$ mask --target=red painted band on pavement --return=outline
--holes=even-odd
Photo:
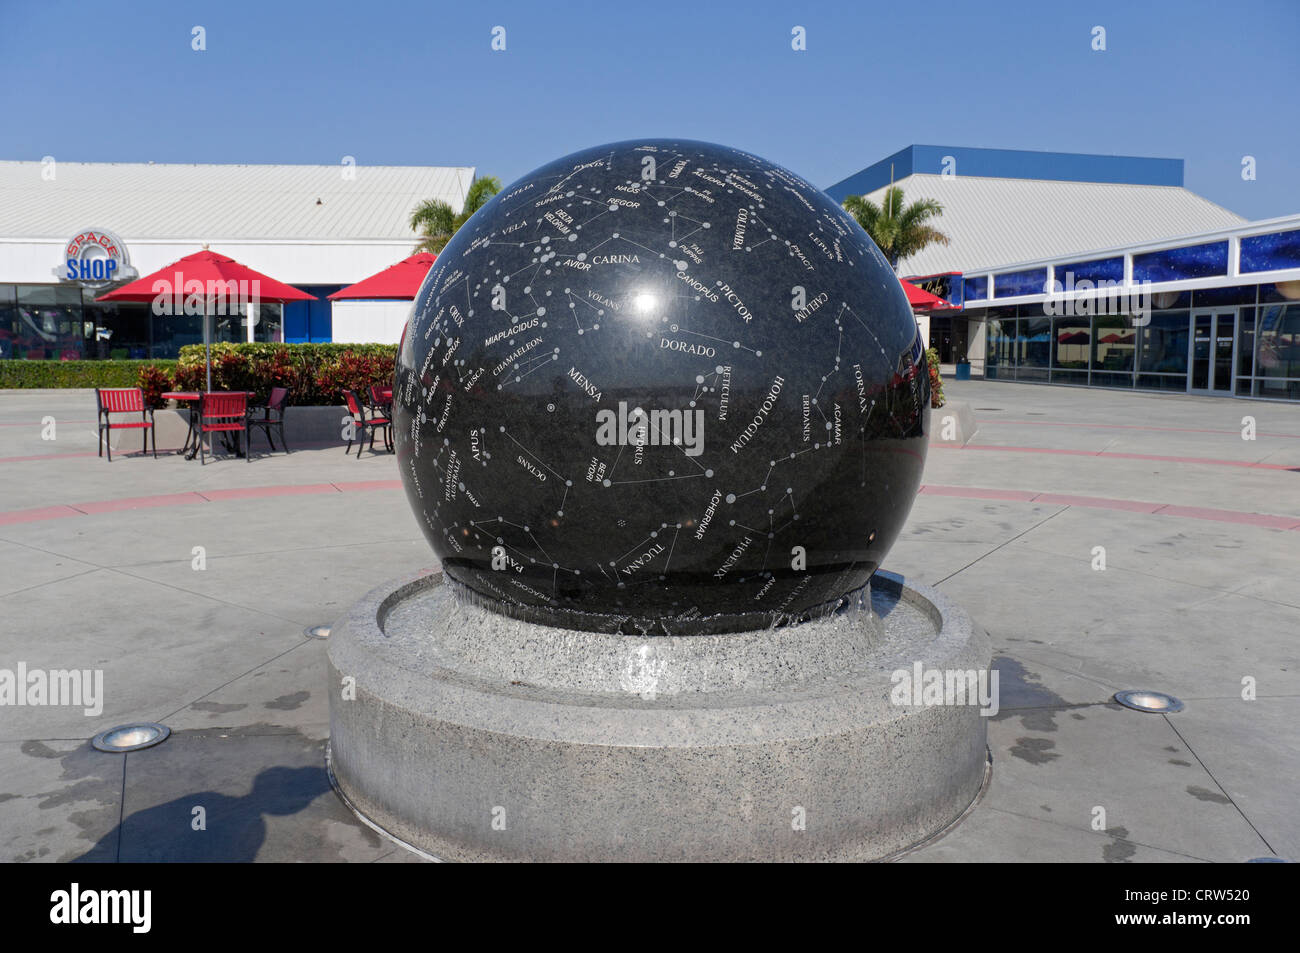
[[[168,494],[90,502],[69,504],[71,508],[88,515],[142,508],[164,507],[205,502],[204,498],[197,493],[189,493]]]
[[[83,512],[61,504],[54,506],[44,507],[0,513],[0,525],[4,525],[43,521],[67,517],[87,515]]]
[[[200,495],[207,501],[214,502],[229,500],[251,499],[295,495],[308,495],[340,492],[340,487],[333,484],[316,484],[312,485],[300,485],[278,486],[203,491]],[[401,481],[391,481],[399,486]]]

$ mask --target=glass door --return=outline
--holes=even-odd
[[[1191,312],[1191,323],[1189,391],[1208,394],[1232,394],[1237,313],[1235,309],[1215,309]]]

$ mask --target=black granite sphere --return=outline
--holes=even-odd
[[[930,390],[919,331],[899,282],[867,234],[831,199],[799,176],[746,152],[696,141],[646,140],[598,146],[545,165],[503,190],[454,235],[422,284],[398,354],[394,396],[396,447],[406,493],[447,575],[503,611],[540,621],[602,631],[685,633],[731,631],[781,624],[828,610],[870,578],[901,529],[919,485],[927,448]]]

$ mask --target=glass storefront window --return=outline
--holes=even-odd
[[[1132,316],[1124,315],[1099,315],[1094,319],[1093,346],[1091,355],[1092,381],[1094,385],[1117,387],[1132,387],[1135,365],[1137,336]]]
[[[201,316],[181,314],[173,315],[154,315],[149,311],[152,324],[153,350],[152,358],[177,358],[181,347],[190,344],[203,344],[203,320]]]
[[[990,318],[987,322],[987,345],[985,371],[985,379],[1009,379],[1013,376],[1015,347],[1017,330],[1015,318]]]
[[[1254,381],[1255,387],[1255,396],[1275,399],[1296,400],[1300,399],[1300,379],[1285,380],[1266,378],[1258,378]]]
[[[988,276],[977,276],[963,279],[963,297],[965,301],[982,300],[988,298]]]
[[[260,342],[277,342],[281,340],[281,305],[275,304],[264,304],[259,307],[258,320],[254,328],[254,340]]]
[[[1182,385],[1179,389],[1185,389],[1188,358],[1189,336],[1189,313],[1185,311],[1157,312],[1151,315],[1147,325],[1138,329],[1140,371],[1145,372],[1171,373],[1181,375]],[[1140,383],[1139,386],[1157,386]]]
[[[1300,280],[1259,285],[1259,303],[1288,303],[1292,301],[1300,301]]]
[[[1052,341],[1052,367],[1070,370],[1087,370],[1089,363],[1089,356],[1091,340],[1090,318],[1086,316],[1057,317],[1053,320]],[[1057,375],[1053,375],[1053,380],[1057,379]]]
[[[149,306],[145,304],[93,302],[93,292],[87,291],[83,308],[83,318],[88,332],[85,338],[85,357],[100,359],[142,359],[148,357],[150,339]]]
[[[1252,305],[1256,303],[1257,285],[1246,285],[1194,290],[1191,294],[1192,307],[1197,308],[1244,304]]]
[[[30,359],[76,359],[83,356],[85,336],[82,312],[81,288],[77,286],[53,285],[16,285],[16,303],[10,324],[12,357]]]
[[[1150,296],[1150,306],[1157,310],[1169,310],[1190,308],[1191,304],[1191,291],[1179,291],[1177,292],[1160,292]]]
[[[1255,347],[1255,308],[1241,308],[1239,314],[1239,336],[1236,348],[1236,354],[1238,363],[1237,374],[1239,379],[1252,376],[1253,370],[1253,362]],[[1238,393],[1249,393],[1249,389],[1242,391],[1239,381]]]
[[[1017,367],[1046,369],[1050,366],[1051,352],[1051,319],[1043,317],[1021,319],[1018,323],[1017,352]]]
[[[1165,390],[1185,392],[1187,387],[1187,379],[1185,374],[1178,375],[1172,374],[1139,374],[1136,385],[1138,389],[1155,390]]]
[[[14,357],[14,343],[18,329],[16,307],[16,290],[14,285],[0,285],[0,359],[10,358]]]
[[[1255,372],[1258,377],[1300,379],[1300,304],[1290,305],[1271,304],[1258,308],[1258,321],[1256,329],[1256,356]]]

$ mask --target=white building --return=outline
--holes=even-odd
[[[109,286],[92,275],[69,277],[69,244],[78,236],[106,233],[119,243],[123,266],[114,279],[147,274],[205,247],[317,296],[318,302],[263,307],[255,331],[256,340],[391,340],[390,302],[380,309],[344,308],[374,318],[344,315],[337,335],[328,294],[408,257],[418,241],[408,222],[413,208],[425,199],[440,199],[459,211],[476,171],[471,167],[209,165],[0,161],[0,358],[174,357],[181,345],[201,340],[200,319],[192,316],[157,316],[146,305],[94,303],[94,298]],[[217,340],[245,340],[248,330],[238,315],[218,325]]]

